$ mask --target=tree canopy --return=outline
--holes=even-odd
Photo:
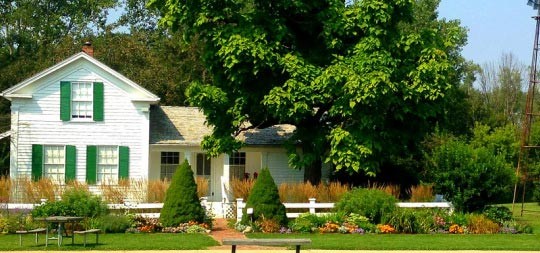
[[[174,30],[182,30],[188,39],[199,38],[203,43],[203,60],[211,76],[211,82],[192,84],[187,90],[189,102],[203,109],[209,123],[214,127],[212,135],[205,138],[201,145],[212,154],[228,153],[241,146],[233,137],[244,129],[263,128],[277,124],[293,124],[296,128],[289,144],[289,162],[299,168],[305,168],[305,179],[314,182],[319,181],[321,161],[333,164],[335,169],[375,175],[382,163],[409,152],[443,115],[445,94],[455,88],[460,79],[458,68],[464,62],[459,55],[460,48],[465,42],[465,32],[458,22],[437,19],[438,0],[398,0],[394,1],[372,0],[344,1],[340,0],[208,1],[151,0],[148,5],[159,10],[162,16],[160,23]],[[301,153],[297,150],[296,145],[301,145]]]

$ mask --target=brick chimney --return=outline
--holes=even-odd
[[[91,42],[88,41],[84,43],[82,48],[82,52],[84,52],[90,56],[92,57],[94,56],[94,52],[93,47]]]

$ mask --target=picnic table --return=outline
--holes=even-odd
[[[49,216],[51,217],[34,218],[38,221],[43,221],[47,223],[46,230],[46,246],[48,246],[48,240],[57,240],[58,246],[61,246],[63,242],[63,237],[72,237],[72,244],[74,244],[74,238],[73,229],[74,225],[78,223],[84,219],[83,217],[65,216]],[[49,237],[51,227],[55,226],[49,226],[49,222],[51,224],[57,224],[56,233],[56,237],[53,236]],[[72,232],[71,230],[71,235],[66,232],[65,225],[67,223],[71,224]]]

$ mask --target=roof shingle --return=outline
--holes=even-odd
[[[173,144],[185,146],[199,146],[205,135],[211,135],[212,128],[206,125],[206,118],[200,109],[196,107],[164,106],[152,106],[150,118],[150,144]],[[251,129],[240,134],[237,139],[242,141],[249,145],[280,145],[294,132],[295,128],[293,125],[284,125],[277,125],[263,129]]]

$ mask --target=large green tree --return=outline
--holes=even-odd
[[[436,9],[439,1],[435,0],[362,0],[354,1],[332,0],[276,0],[204,1],[150,0],[148,5],[161,11],[161,24],[176,30],[181,28],[188,38],[198,38],[204,41],[204,61],[212,77],[212,82],[193,84],[188,90],[189,100],[195,105],[201,107],[213,129],[212,135],[205,137],[202,146],[212,154],[227,153],[239,148],[241,144],[234,140],[236,133],[251,128],[262,128],[277,124],[291,124],[297,127],[290,141],[289,160],[292,165],[305,169],[305,179],[314,182],[320,181],[321,173],[321,160],[333,164],[336,170],[344,169],[374,175],[381,164],[394,155],[401,155],[414,148],[442,113],[444,97],[458,78],[456,73],[460,47],[464,42],[465,32],[458,23],[437,20]],[[301,145],[301,152],[297,152],[297,144]]]

